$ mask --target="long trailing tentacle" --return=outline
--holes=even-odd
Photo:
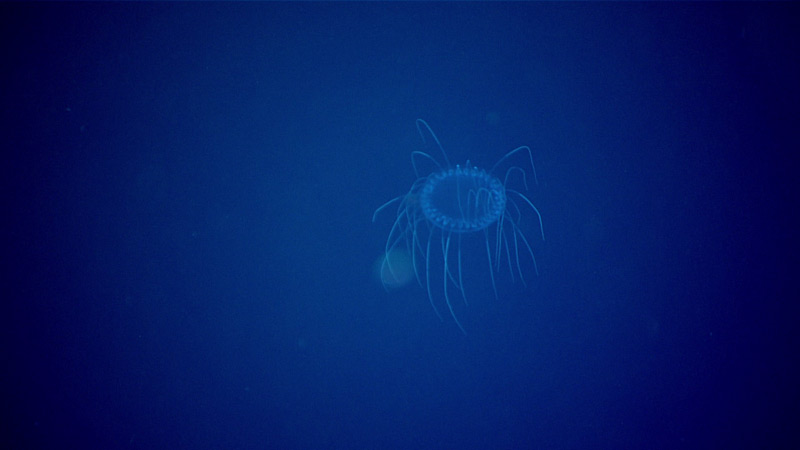
[[[401,195],[401,196],[396,197],[388,201],[376,209],[373,215],[372,220],[373,224],[376,220],[377,216],[380,212],[381,211],[393,203],[402,199],[406,196],[405,195]]]
[[[543,241],[545,240],[541,215],[537,208],[533,204],[526,196],[518,191],[511,189],[507,189],[507,191],[513,193],[517,195],[525,201],[536,213],[538,217],[539,221],[542,239]]]
[[[514,232],[520,237],[528,251],[530,255],[534,265],[535,271],[537,275],[539,274],[538,270],[538,266],[532,249],[525,236],[516,224],[512,221],[510,221],[514,228]]]
[[[512,218],[508,218],[510,223],[511,221],[513,228],[512,234],[514,243],[514,250],[515,258],[517,266],[517,270],[523,285],[527,286],[521,267],[519,256],[519,250],[517,236],[517,225],[514,223]],[[538,268],[536,268],[536,264],[534,259],[534,266],[538,275]]]
[[[407,241],[407,235],[405,230],[400,229],[404,213],[398,215],[395,220],[387,238],[382,265],[381,266],[381,273],[383,273],[384,267],[388,267],[390,273],[395,280],[399,279],[392,265],[390,255],[394,250],[398,243],[405,237]],[[387,286],[382,276],[382,281],[385,287]],[[394,235],[398,235],[397,236],[392,243]]]
[[[466,331],[465,330],[458,319],[449,300],[448,289],[448,275],[449,271],[448,264],[448,255],[451,237],[448,233],[444,250],[444,294],[445,300],[452,318],[455,322],[461,331],[466,335]]]
[[[498,298],[497,290],[494,275],[494,269],[493,265],[491,252],[489,244],[489,240],[488,231],[484,228],[484,234],[486,247],[487,255],[489,266],[489,271],[492,285],[495,296],[495,299],[499,299]]]
[[[538,178],[536,172],[535,166],[533,162],[532,155],[530,147],[526,146],[521,146],[509,152],[505,155],[499,160],[495,164],[489,172],[489,173],[493,173],[496,168],[504,161],[510,157],[518,152],[522,151],[526,151],[528,153],[529,159],[536,184],[538,185]]]
[[[426,284],[429,300],[429,301],[437,316],[441,320],[443,320],[441,315],[436,307],[432,297],[430,282],[430,247],[433,231],[432,227],[428,240],[426,248],[426,274],[425,276],[426,280]]]
[[[463,285],[462,268],[461,245],[461,234],[458,234],[458,249],[457,253],[458,263],[458,272],[459,290],[461,291],[465,306],[469,306],[466,298],[465,291]]]
[[[507,186],[508,184],[508,179],[512,171],[516,169],[520,171],[522,175],[523,179],[523,187],[524,185],[526,191],[529,189],[527,183],[527,179],[526,172],[521,168],[517,166],[511,166],[506,172],[504,179],[503,186]]]
[[[442,170],[442,168],[438,161],[429,154],[421,151],[412,151],[411,156],[412,166],[414,170],[415,176],[420,177],[419,171],[417,166],[415,157],[423,157],[428,159],[436,165],[439,170]]]
[[[430,127],[425,121],[421,119],[417,119],[416,124],[418,131],[423,140],[423,143],[425,143],[425,137],[421,127],[424,127],[432,137],[436,143],[442,154],[446,163],[446,167],[451,167],[449,160],[446,153],[440,143],[437,137]]]

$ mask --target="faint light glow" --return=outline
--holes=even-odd
[[[374,271],[376,277],[386,288],[395,288],[407,285],[415,278],[413,263],[410,254],[404,249],[394,249],[376,261]]]

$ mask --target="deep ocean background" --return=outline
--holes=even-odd
[[[798,152],[800,148],[800,8],[797,4],[505,3],[4,4],[0,4],[2,126],[3,276],[0,311],[4,448],[297,448],[798,448],[800,417],[798,303]],[[544,243],[533,220],[522,223],[533,244],[541,274],[513,284],[504,265],[498,274],[498,300],[486,288],[486,260],[466,257],[472,303],[461,309],[466,337],[448,317],[439,321],[418,284],[384,290],[376,271],[393,218],[391,212],[371,222],[375,208],[408,190],[414,179],[409,154],[424,147],[415,128],[415,118],[427,119],[453,160],[487,167],[517,145],[531,145],[540,183],[527,192],[544,217]]]

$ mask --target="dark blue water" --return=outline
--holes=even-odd
[[[800,414],[798,309],[797,152],[800,147],[800,8],[795,4],[535,4],[459,3],[295,4],[1,4],[3,209],[2,358],[3,448],[110,448],[308,449],[331,448],[797,448]],[[377,274],[395,209],[371,221],[375,208],[412,187],[411,151],[430,151],[417,135],[416,118],[430,122],[454,164],[469,161],[485,169],[520,144],[531,146],[539,180],[526,193],[542,214],[545,242],[529,209],[521,212],[520,225],[537,257],[538,278],[529,259],[520,262],[527,286],[501,261],[493,295],[482,235],[464,247],[467,306],[450,284],[465,335],[454,324],[435,285],[441,322],[417,282],[384,290]],[[433,252],[441,268],[441,244]]]

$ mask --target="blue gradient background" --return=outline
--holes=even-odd
[[[3,448],[282,448],[570,448],[797,448],[799,419],[797,182],[800,117],[800,9],[797,4],[524,3],[12,4],[0,4],[2,127],[3,270],[1,323]],[[385,291],[375,274],[392,218],[370,222],[375,207],[408,189],[413,179],[409,153],[423,148],[413,124],[418,117],[430,122],[454,162],[470,161],[485,167],[519,144],[532,146],[540,182],[529,194],[543,215],[547,241],[534,245],[541,274],[525,286],[500,273],[497,300],[477,282],[464,317],[467,337],[449,320],[439,322],[417,284]],[[484,259],[467,266],[469,277],[486,277]]]

